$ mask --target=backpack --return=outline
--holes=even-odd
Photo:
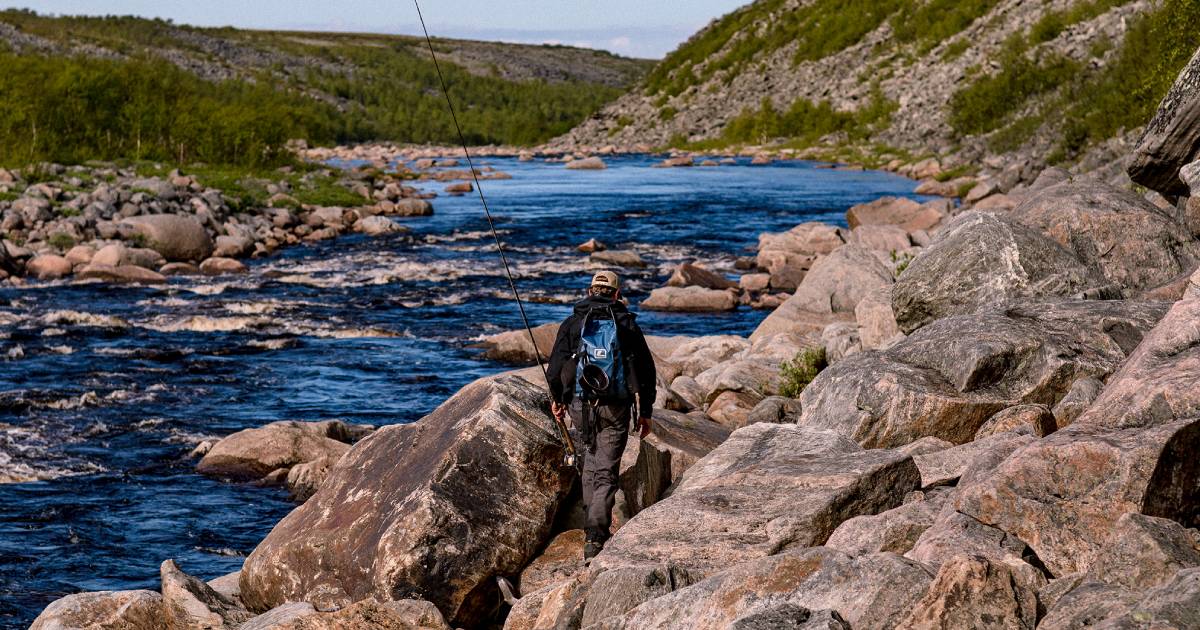
[[[578,348],[575,354],[576,363],[575,394],[580,400],[609,402],[629,399],[629,393],[626,383],[624,364],[618,337],[618,325],[611,309],[607,309],[608,318],[594,318],[593,314],[597,309],[592,309],[584,316]]]

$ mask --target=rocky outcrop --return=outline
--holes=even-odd
[[[1012,299],[1046,297],[1115,297],[1119,295],[1098,272],[1087,269],[1073,254],[1039,231],[1011,219],[985,213],[969,212],[958,217],[942,230],[932,244],[913,260],[897,280],[892,292],[892,304],[899,327],[907,334],[939,318],[972,313],[981,308]]]
[[[203,474],[238,480],[251,480],[262,479],[272,475],[284,475],[294,466],[328,457],[338,460],[350,449],[349,444],[369,432],[371,427],[364,425],[348,425],[340,421],[305,422],[283,421],[268,424],[262,427],[240,431],[218,441],[197,464],[197,470]]]
[[[1121,513],[1133,512],[1191,522],[1200,506],[1200,463],[1194,455],[1200,447],[1200,420],[1185,419],[1151,427],[1114,429],[1083,420],[1018,450],[989,475],[960,489],[957,509],[985,524],[995,526],[1027,543],[1054,576],[1093,568]]]
[[[1181,167],[1195,160],[1200,152],[1200,51],[1197,51],[1183,70],[1161,103],[1153,119],[1148,123],[1127,167],[1128,173],[1133,180],[1168,197],[1175,197],[1189,194],[1187,186],[1179,176]]]
[[[1200,245],[1183,225],[1138,195],[1097,181],[1079,180],[1057,184],[1037,191],[1012,211],[1012,216],[1049,236],[1069,251],[1087,267],[1099,270],[1109,283],[1121,288],[1127,296],[1134,296],[1145,290],[1160,286],[1194,270],[1200,259]]]
[[[631,517],[662,499],[670,487],[677,483],[692,466],[728,438],[731,432],[727,427],[703,417],[656,409],[651,422],[652,429],[650,434],[640,442],[636,462],[633,467],[621,474],[619,484],[624,496],[627,511]]]
[[[853,558],[824,546],[786,552],[737,564],[702,581],[650,600],[634,608],[620,618],[607,621],[600,627],[627,630],[645,630],[668,627],[684,627],[697,629],[846,627],[872,629],[893,628],[922,595],[932,577],[919,565],[893,554],[873,554]],[[814,621],[825,625],[802,625]]]
[[[904,495],[918,486],[919,473],[909,456],[886,450],[864,451],[850,441],[830,433],[806,430],[792,425],[757,424],[735,431],[726,441],[690,468],[668,498],[646,509],[617,532],[594,562],[601,569],[669,563],[684,567],[691,575],[706,575],[740,561],[823,543],[838,525],[855,515],[876,513],[899,505]]]
[[[1194,385],[1200,381],[1200,331],[1196,324],[1200,319],[1200,270],[1192,275],[1183,298],[1174,304],[1163,318],[1145,338],[1078,421],[1084,424],[1111,427],[1149,426],[1187,416],[1200,416],[1200,389]]]
[[[920,230],[931,231],[947,218],[944,203],[935,201],[922,204],[911,199],[885,196],[868,203],[856,205],[847,210],[846,215],[847,224],[853,231],[862,226],[896,226],[909,233]]]
[[[884,351],[852,355],[823,370],[803,392],[800,426],[836,431],[870,448],[901,446],[925,436],[938,437],[959,444],[969,442],[993,414],[1013,405],[1035,403],[1050,405],[1063,398],[1077,378],[1103,378],[1117,369],[1166,310],[1166,304],[1080,300],[1019,302],[973,315],[942,318]]]
[[[738,288],[738,283],[730,280],[719,274],[692,263],[684,263],[677,267],[668,280],[667,285],[677,287],[697,286],[709,289],[723,290]]]
[[[416,596],[434,603],[456,625],[473,625],[483,619],[499,599],[493,575],[517,575],[546,539],[552,519],[571,482],[571,470],[561,468],[563,451],[547,409],[545,390],[512,375],[475,381],[416,424],[384,426],[354,446],[312,498],[283,519],[247,559],[241,576],[241,597],[253,610],[265,610],[290,600],[342,606],[374,596],[384,601]]]
[[[978,556],[960,555],[942,565],[927,592],[914,606],[909,615],[896,627],[907,630],[935,628],[949,630],[957,628],[990,629],[998,630],[1012,628],[1033,629],[1037,623],[1038,603],[1035,591],[1024,584],[1007,565]]]

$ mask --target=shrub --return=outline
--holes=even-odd
[[[783,396],[795,398],[814,380],[818,373],[827,366],[825,351],[823,347],[804,350],[796,355],[793,359],[783,362],[781,366],[781,377],[782,381],[779,392]]]
[[[75,239],[69,234],[59,232],[53,234],[47,239],[47,243],[53,247],[61,251],[65,251],[73,247],[76,243]]]

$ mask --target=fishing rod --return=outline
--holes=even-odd
[[[508,260],[497,231],[472,160],[465,138],[458,121],[456,113],[427,28],[419,4],[418,0],[413,0],[440,84],[472,178],[505,272],[510,288],[519,310],[522,321],[531,343],[539,367],[548,384],[549,378],[546,367],[543,362],[521,298],[513,277]],[[577,454],[567,426],[559,414],[552,413],[567,452],[563,462],[568,466],[575,467],[577,460]]]

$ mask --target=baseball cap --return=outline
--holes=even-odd
[[[611,271],[598,271],[593,277],[591,283],[591,287],[607,287],[615,290],[619,288],[619,280],[617,274]]]

